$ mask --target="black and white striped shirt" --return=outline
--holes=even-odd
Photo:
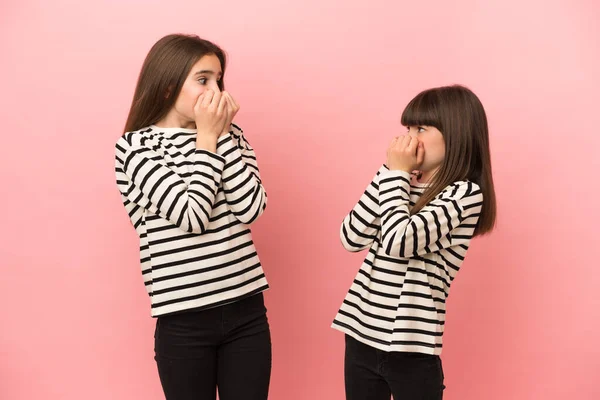
[[[411,180],[410,174],[400,171],[390,171],[384,165],[378,172],[356,205],[343,221],[340,234],[342,243],[347,250],[355,252],[371,247],[333,323],[333,327],[370,346],[386,351],[417,352],[436,355],[441,353],[446,311],[445,305],[451,284],[463,261],[479,217],[483,201],[482,192],[475,183],[467,181],[457,182],[449,186],[419,212],[411,215],[410,210],[427,186]]]
[[[150,127],[124,134],[116,144],[116,180],[127,212],[140,238],[140,252],[142,276],[151,301],[151,315],[158,316],[185,310],[213,307],[236,301],[268,289],[268,285],[253,242],[249,225],[259,217],[266,208],[267,196],[261,181],[254,151],[244,137],[241,129],[232,124],[230,133],[219,137],[217,154],[196,148],[196,129]]]

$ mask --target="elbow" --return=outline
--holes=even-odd
[[[345,250],[355,253],[355,252],[359,252],[361,250],[361,246],[358,244],[353,242],[351,238],[349,237],[349,233],[346,227],[346,218],[342,223],[341,227],[340,228],[340,241]]]
[[[259,202],[254,202],[250,204],[244,209],[239,212],[234,214],[239,221],[246,225],[249,225],[255,222],[263,214],[265,210],[267,205],[266,196],[262,196],[261,201]]]
[[[254,223],[258,218],[259,217],[253,218],[249,218],[246,216],[237,216],[238,221],[245,225],[250,225]]]
[[[350,252],[354,252],[353,248],[351,247],[343,237],[342,238],[341,236],[340,241],[342,245],[345,250]]]
[[[364,246],[352,245],[349,244],[342,239],[341,242],[345,250],[352,253],[357,253],[363,250],[364,248]]]
[[[361,251],[368,247],[368,244],[366,245],[354,242],[352,239],[347,236],[346,235],[344,231],[342,230],[340,237],[340,242],[341,240],[342,245],[345,249],[346,250],[353,253],[356,253]]]
[[[251,208],[247,210],[244,210],[244,212],[234,214],[238,220],[242,223],[246,225],[250,225],[256,221],[262,214],[265,208],[261,206],[256,209]]]

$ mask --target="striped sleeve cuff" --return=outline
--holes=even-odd
[[[395,170],[386,170],[381,173],[379,177],[379,197],[382,217],[388,212],[404,203],[408,204],[410,200],[410,184],[411,176],[408,172]]]

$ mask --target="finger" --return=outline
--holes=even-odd
[[[400,150],[404,150],[408,145],[410,141],[410,136],[408,135],[402,135],[399,139],[397,146],[398,149]]]
[[[405,147],[404,141],[405,143],[405,137],[403,136],[399,136],[397,140],[393,150],[397,153],[398,153],[402,152]]]
[[[240,108],[239,104],[236,101],[230,93],[228,93],[229,101],[230,99],[230,104],[232,105],[233,115],[234,116],[236,115]]]
[[[223,91],[222,93],[221,91],[221,100],[219,101],[224,101],[227,109],[228,105],[229,107],[230,102],[229,97],[227,92]]]
[[[202,96],[204,96],[204,98],[202,102],[202,107],[208,107],[211,103],[215,93],[210,89],[209,89],[202,93]]]
[[[231,94],[228,92],[224,91],[223,93],[223,97],[224,95],[233,107],[233,100]]]
[[[228,92],[223,92],[223,95],[227,103],[227,109],[229,113],[232,113],[234,110],[231,97]]]
[[[225,122],[224,129],[225,131],[230,132],[231,130],[231,126],[234,115],[235,117],[235,112],[231,103],[231,99],[230,96],[226,96],[227,108],[226,106],[227,118]]]
[[[422,142],[419,142],[417,148],[417,162],[418,166],[421,166],[424,160],[424,156],[425,152],[424,146]]]
[[[389,162],[390,155],[393,149],[394,149],[398,138],[396,137],[394,137],[390,142],[390,143],[386,151],[387,161]]]
[[[407,144],[407,150],[412,154],[416,154],[417,148],[419,144],[419,142],[417,138],[413,136],[409,136]]]
[[[216,111],[218,109],[221,102],[222,97],[222,93],[220,92],[214,92],[210,105],[211,108]]]
[[[228,91],[228,95],[230,99],[232,105],[235,112],[239,111],[240,107],[239,105],[233,96]]]
[[[218,115],[226,117],[228,116],[227,107],[228,103],[227,98],[228,97],[220,95],[218,104],[217,109]]]
[[[199,95],[195,104],[194,105],[194,110],[198,110],[201,105],[203,101],[205,96],[205,92],[203,92],[203,93]]]

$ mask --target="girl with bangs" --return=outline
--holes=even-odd
[[[401,122],[407,129],[406,133],[393,139],[387,151],[387,163],[380,168],[360,199],[343,221],[340,232],[342,244],[348,251],[357,252],[369,248],[368,253],[333,323],[332,327],[345,333],[345,386],[347,400],[389,400],[391,395],[395,400],[442,400],[444,379],[440,356],[446,316],[446,302],[450,287],[464,259],[472,238],[491,232],[495,224],[496,210],[486,114],[480,101],[472,91],[457,85],[423,91],[412,100],[403,112]]]

